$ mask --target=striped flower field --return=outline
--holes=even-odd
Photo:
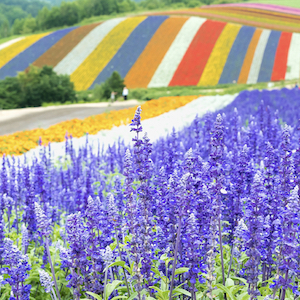
[[[10,76],[15,76],[19,71],[23,71],[31,64],[36,66],[51,65],[57,73],[70,75],[71,80],[74,84],[76,90],[86,90],[104,82],[116,69],[125,80],[125,84],[130,88],[145,87],[190,86],[213,86],[217,84],[240,83],[254,84],[260,82],[299,79],[300,67],[300,32],[282,31],[214,20],[198,16],[174,16],[159,14],[161,15],[126,17],[111,19],[101,23],[64,29],[54,32],[39,34],[17,39],[0,45],[0,79]],[[261,8],[252,5],[244,6],[225,5],[200,8],[201,11],[208,10],[217,12],[230,10],[241,10],[245,14],[253,14],[252,10],[259,11],[266,15],[271,14],[273,19],[277,17],[280,22],[289,15],[291,20],[299,17],[296,10],[293,15],[289,10],[285,11],[271,5],[269,12],[263,4]],[[199,9],[189,10],[190,14],[199,12]]]

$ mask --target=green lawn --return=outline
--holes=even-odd
[[[248,1],[246,2],[253,3],[271,4],[286,6],[291,7],[300,8],[300,0],[257,0],[255,1]]]

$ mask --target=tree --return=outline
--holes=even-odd
[[[76,94],[74,90],[74,84],[70,81],[70,77],[67,75],[58,75],[54,72],[52,67],[45,66],[41,69],[33,66],[31,66],[28,72],[23,72],[19,73],[18,77],[21,83],[22,88],[24,96],[24,102],[26,107],[39,106],[43,103],[56,102],[64,103],[68,101],[73,102],[76,98]]]
[[[63,2],[60,7],[61,22],[62,24],[70,26],[78,22],[79,20],[79,8],[77,4],[75,3],[69,3]]]
[[[25,20],[23,26],[22,32],[20,33],[25,34],[32,33],[37,29],[37,25],[35,17],[34,19],[30,14]]]
[[[0,108],[3,109],[11,109],[15,108],[24,107],[22,101],[22,90],[21,85],[17,77],[8,77],[1,81],[0,82]]]
[[[94,97],[97,99],[109,99],[111,95],[112,90],[113,91],[117,93],[117,95],[122,95],[122,91],[125,86],[124,81],[120,75],[117,71],[114,71],[110,77],[104,82],[101,85],[97,85],[94,90]]]
[[[0,30],[0,34],[2,38],[8,37],[10,34],[10,25],[8,20],[6,19],[5,18],[1,25]]]
[[[26,19],[16,19],[13,24],[12,29],[12,33],[15,35],[21,34],[22,33],[25,20]]]

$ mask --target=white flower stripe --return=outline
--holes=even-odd
[[[289,50],[288,55],[287,69],[285,79],[288,80],[299,78],[300,68],[300,34],[298,33],[293,33]]]
[[[196,17],[190,17],[184,24],[171,45],[157,69],[147,87],[166,87],[171,80],[176,70],[188,48],[194,37],[201,26],[207,19]]]
[[[0,50],[1,50],[21,40],[25,38],[26,37],[18,37],[20,38],[16,38],[12,40],[6,42],[2,44],[0,44]]]
[[[257,83],[258,78],[265,50],[271,31],[272,30],[263,30],[256,48],[252,62],[250,70],[248,77],[247,84],[253,84]]]
[[[59,74],[64,74],[71,75],[83,62],[95,49],[98,45],[109,32],[117,25],[121,22],[127,18],[116,18],[107,21],[101,24],[95,28],[86,36],[82,40],[53,70]]]

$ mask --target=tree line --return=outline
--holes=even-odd
[[[48,2],[43,2],[39,0],[0,0],[0,38],[4,38],[12,35],[27,34],[51,29],[59,27],[71,26],[91,17],[105,15],[110,15],[120,13],[131,12],[139,10],[148,10],[172,7],[172,8],[191,7],[196,7],[205,4],[219,3],[236,2],[236,0],[143,0],[138,2],[131,0],[76,0],[67,2],[63,1],[59,6],[52,6],[49,4],[60,3],[62,0],[43,0]]]

